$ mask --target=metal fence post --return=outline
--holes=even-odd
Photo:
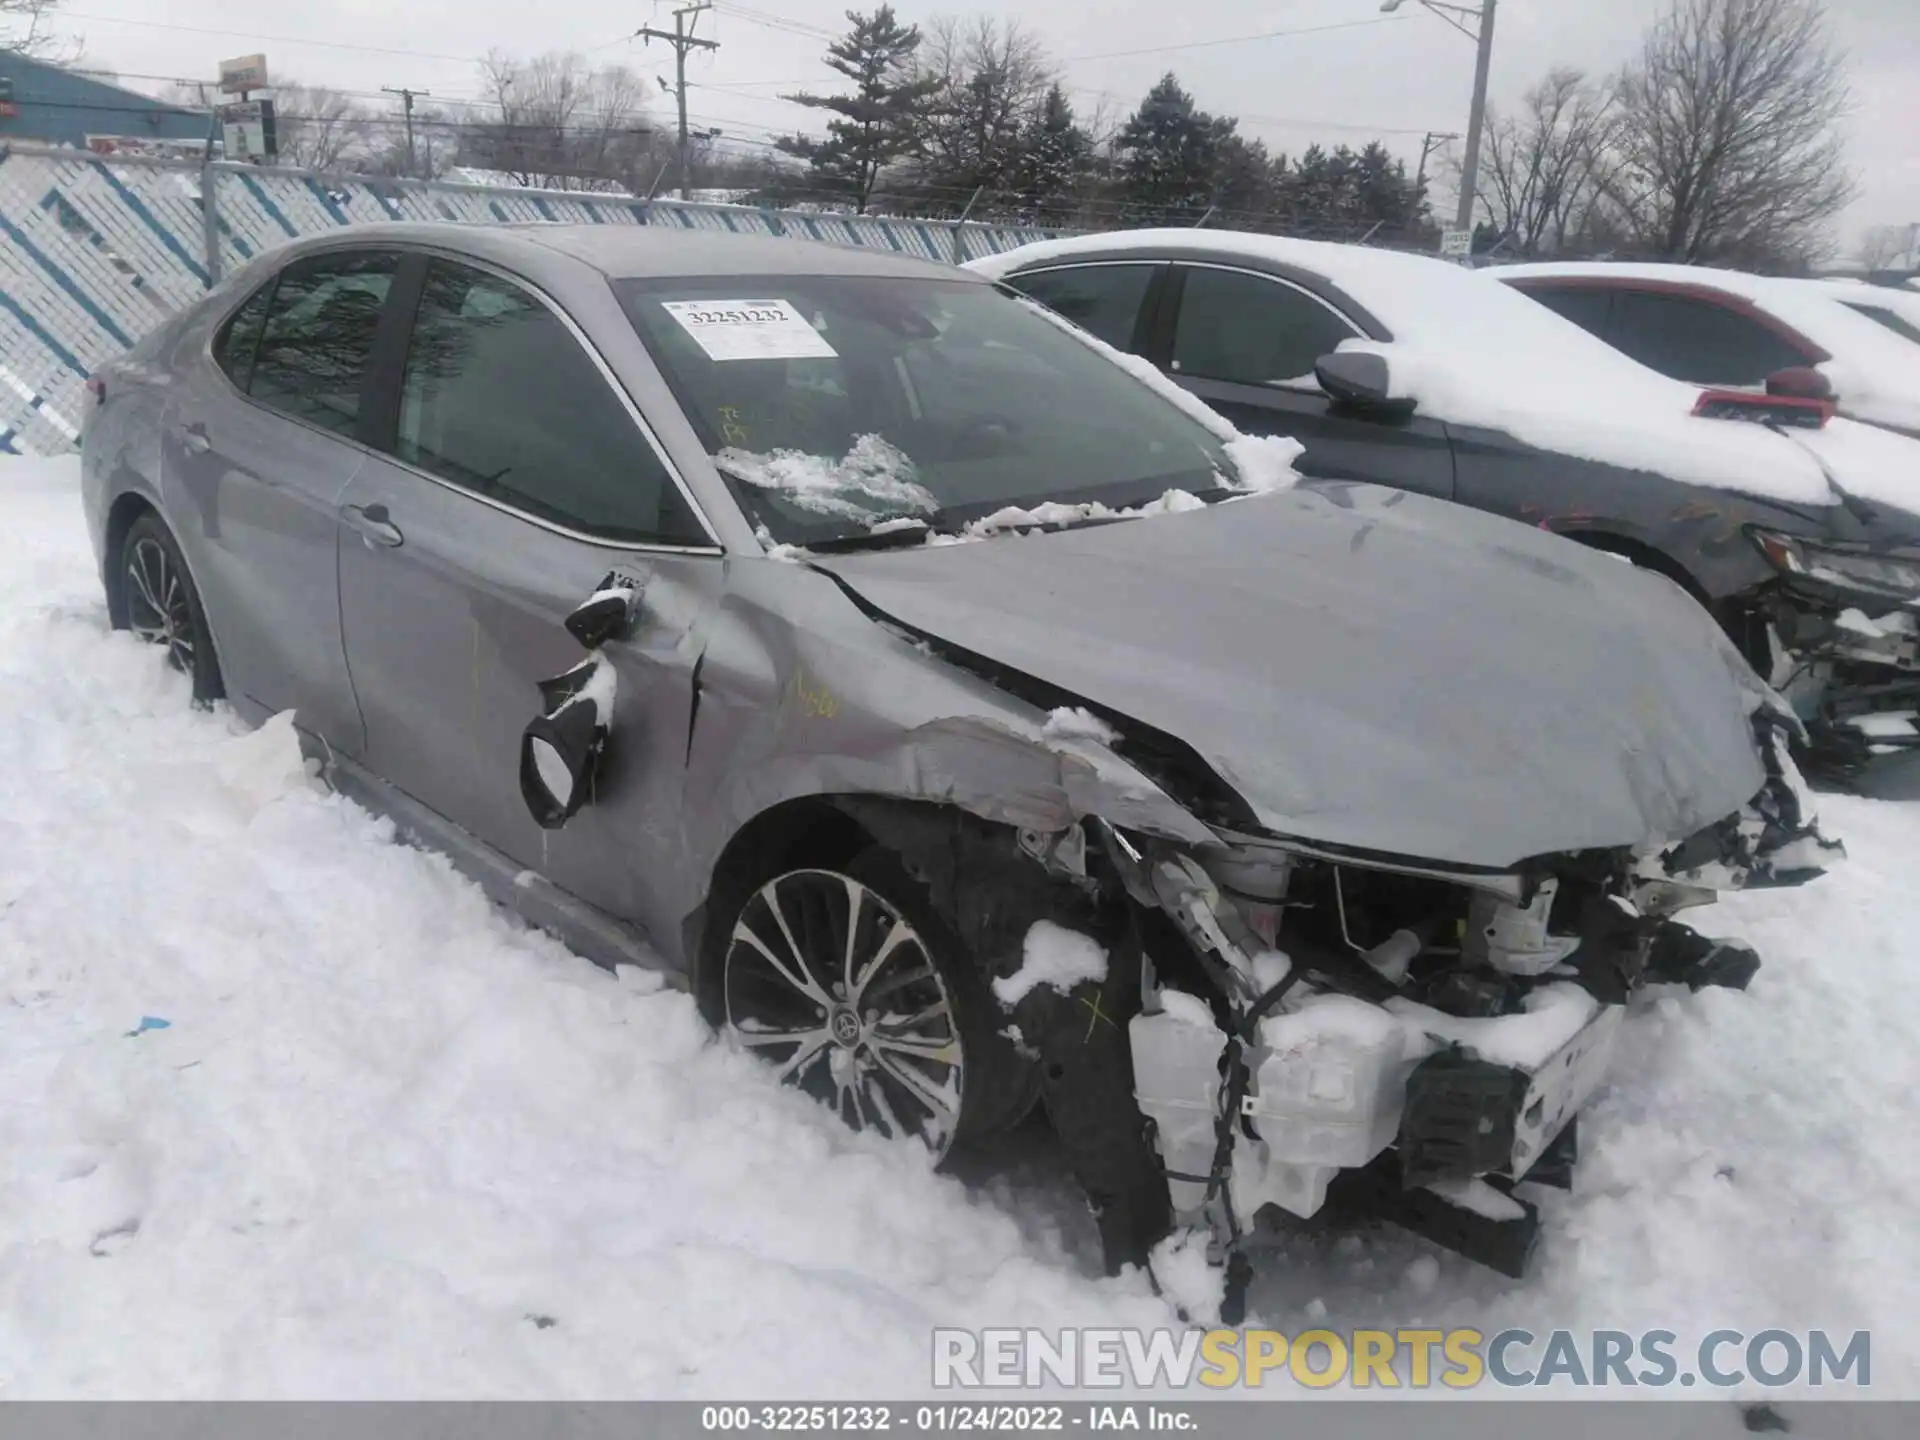
[[[202,242],[209,289],[219,284],[222,277],[222,259],[220,246],[218,198],[217,194],[218,172],[214,169],[210,153],[201,170],[202,224]]]

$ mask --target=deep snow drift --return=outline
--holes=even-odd
[[[687,999],[637,971],[609,976],[495,912],[439,858],[393,843],[390,829],[308,779],[284,730],[244,735],[226,713],[196,713],[158,652],[108,632],[68,461],[0,466],[0,1396],[898,1397],[926,1390],[932,1326],[1169,1325],[1172,1315],[1141,1277],[1098,1279],[1088,1229],[1039,1145],[1008,1176],[974,1185],[932,1174],[913,1150],[862,1141],[707,1036]],[[1920,1395],[1916,1128],[1920,804],[1830,799],[1827,816],[1855,858],[1808,890],[1742,898],[1706,926],[1752,939],[1768,960],[1750,995],[1665,993],[1628,1018],[1624,1064],[1586,1122],[1578,1193],[1546,1196],[1550,1224],[1533,1279],[1514,1284],[1398,1233],[1295,1238],[1254,1291],[1256,1317],[1272,1324],[1667,1328],[1693,1339],[1713,1328],[1873,1330],[1874,1396]]]

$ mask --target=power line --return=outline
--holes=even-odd
[[[213,27],[206,27],[94,14],[62,9],[59,13],[63,18],[223,37],[380,54],[455,61],[463,63],[478,63],[482,57],[306,38]]]
[[[1117,51],[1066,57],[1064,64],[1163,53],[1172,51],[1240,44],[1264,40],[1296,37],[1401,22],[1410,16],[1395,15],[1309,27],[1276,30],[1251,34]]]

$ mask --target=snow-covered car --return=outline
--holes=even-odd
[[[1703,390],[1659,375],[1491,278],[1429,257],[1247,234],[1174,230],[1125,232],[1036,243],[971,265],[1052,307],[1109,345],[1145,360],[1247,431],[1290,435],[1306,446],[1297,466],[1312,477],[1369,481],[1436,496],[1555,531],[1668,576],[1712,612],[1760,672],[1785,691],[1811,732],[1810,754],[1822,771],[1849,778],[1880,752],[1920,746],[1920,441],[1834,417],[1828,401]],[[1905,344],[1862,316],[1847,315],[1881,344]]]
[[[1915,344],[1920,344],[1920,290],[1908,285],[1885,285],[1845,279],[1808,279],[1790,282],[1799,286],[1810,287]]]
[[[1881,300],[1882,316],[1865,312],[1860,303],[1878,291],[1867,286],[1853,303],[1833,285],[1690,266],[1593,262],[1543,262],[1500,267],[1489,272],[1662,375],[1696,385],[1831,401],[1842,416],[1920,437],[1920,347],[1898,332],[1898,300]]]
[[[328,776],[473,872],[496,898],[603,961],[659,964],[683,979],[717,1028],[862,1129],[921,1139],[936,1153],[1016,1123],[1040,1097],[1118,1263],[1141,1260],[1175,1223],[1215,1226],[1230,1241],[1263,1205],[1313,1215],[1332,1188],[1509,1270],[1521,1264],[1536,1221],[1512,1183],[1565,1178],[1575,1115],[1601,1082],[1627,998],[1651,981],[1744,984],[1758,957],[1704,940],[1673,917],[1729,888],[1804,881],[1830,859],[1787,753],[1793,718],[1701,611],[1671,585],[1539,530],[1375,486],[1294,484],[1287,442],[1246,437],[1157,377],[1115,365],[1070,325],[974,276],[902,257],[777,240],[625,228],[398,226],[351,228],[277,249],[94,376],[83,442],[84,499],[114,624],[167,647],[196,690],[256,720],[290,712]]]

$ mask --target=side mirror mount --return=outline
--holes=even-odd
[[[1315,368],[1316,378],[1335,404],[1361,410],[1381,418],[1406,418],[1414,413],[1418,403],[1412,398],[1394,395],[1390,362],[1386,356],[1372,351],[1337,351],[1319,358]]]
[[[588,651],[595,651],[612,641],[627,638],[637,617],[640,593],[630,585],[620,583],[610,576],[595,593],[567,616],[563,623],[571,635]]]
[[[1835,392],[1829,379],[1816,368],[1795,366],[1782,369],[1769,376],[1765,385],[1766,393],[1771,396],[1793,399],[1827,401],[1835,400]]]

